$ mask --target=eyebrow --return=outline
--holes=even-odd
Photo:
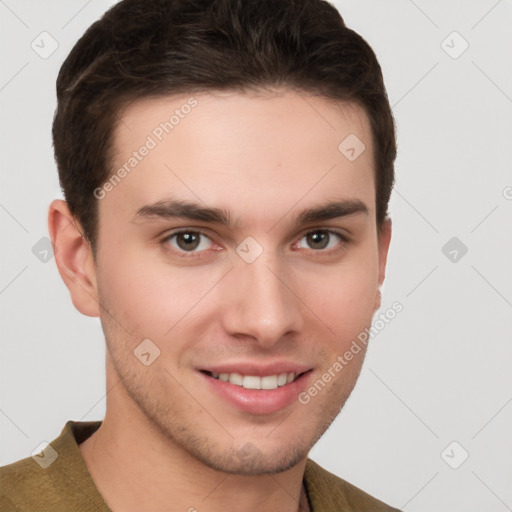
[[[228,212],[224,209],[209,207],[204,207],[198,203],[181,200],[171,200],[162,200],[152,204],[141,207],[135,215],[134,220],[141,219],[164,219],[183,218],[211,223],[217,223],[229,227],[232,223],[232,219]],[[296,226],[359,214],[368,214],[369,210],[365,203],[358,199],[345,199],[343,200],[331,201],[302,211],[297,217],[293,224]]]

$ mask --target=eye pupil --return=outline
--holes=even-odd
[[[308,244],[313,248],[317,249],[321,249],[325,248],[328,244],[329,238],[328,233],[319,231],[307,234]]]
[[[191,250],[196,249],[200,242],[200,238],[198,234],[194,233],[178,233],[176,236],[176,240],[179,247],[184,250]]]
[[[201,234],[196,232],[190,231],[192,232],[181,232],[174,235],[177,244],[180,249],[187,252],[191,252],[198,248],[201,243]],[[329,245],[331,233],[328,231],[313,231],[306,235],[307,244],[313,249],[320,250],[325,249]]]

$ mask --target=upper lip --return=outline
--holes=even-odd
[[[278,375],[284,373],[289,373],[293,372],[297,375],[305,372],[311,369],[310,366],[298,363],[287,361],[279,361],[265,364],[254,362],[238,362],[224,363],[216,365],[210,365],[199,368],[199,370],[214,373],[228,373],[226,374],[235,373],[243,375],[257,376],[264,377],[262,376]]]

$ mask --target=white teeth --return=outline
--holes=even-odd
[[[270,376],[266,376],[261,378],[261,389],[276,389],[278,386],[278,377],[277,375],[274,375]]]
[[[237,373],[231,373],[229,376],[229,381],[232,385],[233,384],[240,386],[243,386],[243,376]]]
[[[296,375],[294,372],[271,375],[262,377],[247,375],[242,375],[238,373],[218,373],[212,372],[211,376],[216,379],[249,389],[259,389],[272,390],[290,383],[295,379]]]
[[[280,386],[287,384],[287,378],[288,374],[286,373],[281,373],[283,374],[279,374],[277,380],[277,385]]]
[[[244,376],[243,379],[242,386],[247,389],[261,389],[261,378],[257,376]]]

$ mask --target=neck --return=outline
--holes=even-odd
[[[173,440],[163,434],[130,398],[116,373],[107,369],[107,412],[100,428],[88,439],[79,446],[82,456],[95,484],[112,512],[195,511],[207,510],[211,512],[234,510],[238,512],[253,512],[265,510],[279,510],[283,512],[304,512],[310,510],[302,482],[306,459],[285,472],[275,474],[249,475],[228,474],[209,467],[188,453]]]

